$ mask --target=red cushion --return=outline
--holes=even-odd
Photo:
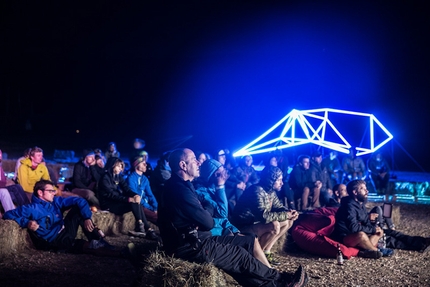
[[[319,214],[304,214],[300,216],[292,230],[292,236],[297,245],[304,250],[313,254],[335,258],[337,254],[337,248],[338,242],[335,241],[328,237],[333,231],[335,222],[334,214],[336,210],[330,209],[327,209]],[[344,244],[340,244],[341,251],[346,259],[348,259],[352,256],[357,256],[359,249],[347,247]]]

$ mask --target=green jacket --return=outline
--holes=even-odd
[[[233,212],[232,223],[240,228],[239,226],[261,223],[269,223],[275,221],[284,221],[288,219],[287,208],[282,204],[274,191],[266,192],[260,185],[253,185],[246,189],[240,198]]]

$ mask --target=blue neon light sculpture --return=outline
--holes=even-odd
[[[300,111],[294,109],[268,130],[244,147],[234,153],[235,157],[269,152],[278,149],[283,149],[310,143],[324,147],[344,153],[349,153],[349,149],[353,146],[356,148],[357,156],[373,153],[393,138],[393,136],[373,114],[349,111],[327,108]],[[352,145],[332,120],[333,117],[339,117],[339,115],[358,117],[359,120],[363,121],[367,128],[362,131],[357,130],[349,131],[355,133],[364,133],[367,140],[359,145]],[[376,132],[380,135],[377,140],[375,137]],[[342,124],[345,125],[345,119]],[[281,131],[279,135],[279,128]]]

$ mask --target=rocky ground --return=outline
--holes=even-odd
[[[143,261],[150,251],[156,249],[154,242],[122,235],[115,237],[108,237],[108,241],[115,246],[126,246],[130,241],[135,244],[138,255],[133,259],[102,257],[87,255],[57,254],[46,252],[42,252],[30,249],[10,257],[0,259],[0,286],[61,286],[65,287],[74,286],[133,286],[140,282],[140,286],[145,286],[141,273]],[[409,251],[397,250],[393,257],[376,260],[356,258],[347,261],[341,266],[336,264],[336,258],[322,258],[308,254],[298,249],[290,248],[285,256],[277,258],[283,263],[276,269],[293,272],[298,264],[305,265],[311,278],[308,286],[430,286],[430,253],[421,253]],[[401,218],[397,229],[407,234],[430,237],[430,205],[417,205],[396,203],[400,208]]]

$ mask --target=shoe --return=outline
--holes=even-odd
[[[383,257],[390,257],[395,253],[393,249],[385,248],[380,248],[379,251],[381,252]]]
[[[430,238],[426,238],[424,245],[423,243],[423,248],[419,251],[422,253],[428,253],[430,250],[429,245],[430,247]]]
[[[145,233],[145,231],[144,224],[142,223],[137,223],[135,227],[135,231],[138,232]]]
[[[358,252],[358,257],[367,258],[378,259],[382,257],[383,256],[382,252],[375,250],[363,250]]]
[[[112,246],[108,243],[102,239],[98,240],[91,240],[88,247],[90,249],[97,249],[102,248],[113,249],[113,246]]]
[[[292,281],[285,286],[288,287],[299,287],[306,286],[308,282],[308,276],[303,266],[301,265],[300,265],[294,274],[293,277]]]
[[[146,237],[146,233],[145,232],[133,231],[129,230],[131,231],[128,231],[128,234],[131,236],[137,237],[144,238]]]
[[[271,265],[280,265],[281,263],[274,258],[273,253],[266,253],[265,255],[268,261]]]

